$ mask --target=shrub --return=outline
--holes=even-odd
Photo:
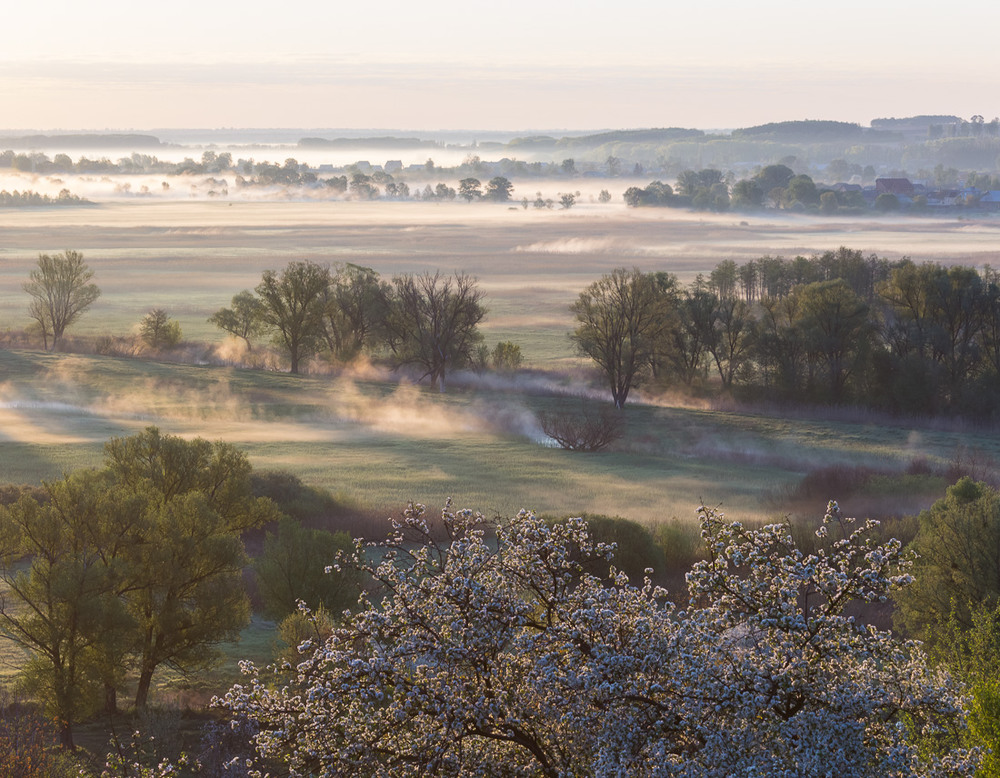
[[[337,561],[338,552],[346,552],[354,548],[350,536],[343,532],[333,533],[317,529],[306,529],[294,520],[286,518],[279,521],[276,533],[268,533],[265,539],[263,552],[254,562],[259,593],[262,599],[264,615],[271,619],[278,620],[295,611],[300,600],[312,607],[322,606],[334,614],[338,614],[355,604],[359,593],[355,577],[348,571],[330,569]]]
[[[662,574],[665,566],[663,555],[649,530],[637,522],[625,518],[583,513],[578,517],[586,522],[592,538],[595,542],[616,546],[610,562],[617,569],[626,573],[631,581],[636,582],[642,581],[647,569],[652,569],[657,574]],[[590,571],[597,575],[604,576],[608,571],[608,565],[605,560],[598,560]],[[558,522],[567,522],[568,518],[556,519],[545,519],[550,526]]]
[[[562,448],[575,451],[592,452],[604,449],[622,437],[624,430],[624,421],[620,410],[602,406],[597,409],[583,401],[578,411],[542,412],[539,416],[539,423],[544,433]]]
[[[180,342],[182,335],[179,323],[175,320],[171,320],[165,310],[157,308],[150,311],[142,320],[139,327],[141,340],[152,349],[171,348],[175,346]]]

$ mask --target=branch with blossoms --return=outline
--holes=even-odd
[[[722,776],[740,775],[937,776],[974,774],[977,754],[940,747],[936,756],[915,741],[915,730],[931,737],[963,724],[965,698],[948,676],[930,669],[920,648],[845,615],[850,602],[877,602],[910,579],[899,543],[876,543],[872,521],[855,526],[830,505],[820,533],[843,527],[842,536],[809,555],[796,547],[786,524],[750,529],[705,507],[699,513],[709,556],[688,573],[688,607],[678,608],[647,578],[638,586],[618,571],[603,579],[586,573],[588,560],[607,557],[615,549],[593,542],[581,518],[550,526],[527,511],[507,520],[488,520],[474,511],[454,511],[447,505],[439,529],[429,526],[421,506],[410,506],[383,544],[357,543],[353,556],[339,560],[367,574],[373,585],[324,644],[303,646],[303,659],[294,669],[245,667],[247,682],[233,688],[219,704],[258,725],[257,745],[261,758],[295,774],[499,776]]]

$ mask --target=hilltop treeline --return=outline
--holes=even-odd
[[[1000,411],[1000,274],[996,270],[887,259],[842,247],[819,256],[788,259],[767,256],[740,265],[729,259],[685,288],[668,274],[653,274],[650,284],[661,290],[658,309],[663,325],[657,343],[652,344],[646,380],[663,385],[680,385],[694,392],[720,390],[741,398],[800,403],[849,404],[907,414],[954,414],[994,418]]]

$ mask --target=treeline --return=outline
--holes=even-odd
[[[6,190],[0,191],[0,208],[30,207],[37,206],[59,206],[91,204],[90,201],[73,194],[67,189],[62,189],[57,197],[53,197],[28,190],[10,192]]]
[[[68,154],[58,153],[51,157],[42,152],[19,153],[9,149],[0,152],[0,168],[11,168],[18,171],[42,174],[128,174],[151,173],[170,175],[179,175],[185,173],[207,174],[223,172],[234,168],[233,156],[227,152],[219,154],[213,151],[204,152],[199,162],[189,158],[179,163],[163,161],[153,155],[137,152],[113,161],[107,157],[93,158],[82,156],[75,162]]]
[[[869,210],[869,205],[860,189],[844,190],[816,184],[810,176],[803,174],[796,175],[787,165],[768,165],[750,178],[733,181],[732,176],[716,169],[684,170],[678,176],[675,188],[660,181],[653,181],[646,187],[630,187],[623,195],[626,204],[631,207],[650,206],[662,206],[716,211],[751,210],[768,207],[796,212],[808,210],[831,214],[858,213]],[[883,194],[876,198],[872,207],[881,211],[900,209],[900,200],[892,194]],[[854,175],[848,166],[848,173]]]
[[[590,286],[572,307],[579,324],[573,336],[582,352],[594,358],[610,380],[615,404],[623,404],[633,383],[644,381],[663,386],[680,384],[692,392],[711,391],[712,386],[738,397],[800,403],[849,404],[898,413],[963,415],[993,419],[1000,411],[1000,273],[994,270],[886,259],[842,247],[819,256],[790,259],[766,257],[740,265],[728,259],[684,288],[670,274],[619,270]]]

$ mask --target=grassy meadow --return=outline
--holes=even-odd
[[[258,468],[285,469],[360,504],[391,512],[412,499],[438,505],[447,497],[491,513],[509,513],[525,506],[542,512],[609,512],[652,523],[670,517],[691,517],[701,499],[748,517],[769,518],[784,510],[773,496],[789,489],[810,469],[849,461],[898,469],[917,456],[944,463],[961,444],[996,454],[994,437],[987,432],[930,432],[915,424],[858,420],[830,422],[722,412],[647,398],[627,409],[628,434],[617,450],[583,456],[543,445],[537,413],[604,394],[568,341],[573,322],[567,307],[587,284],[620,264],[671,271],[687,282],[723,260],[814,253],[844,245],[885,256],[996,265],[1000,221],[718,215],[585,203],[571,209],[550,211],[481,203],[431,203],[143,201],[139,199],[86,208],[20,209],[0,213],[0,330],[21,330],[28,322],[23,284],[40,251],[82,250],[104,294],[70,333],[88,337],[129,333],[150,307],[163,307],[180,322],[186,338],[223,351],[227,340],[206,319],[240,290],[256,285],[262,271],[297,259],[365,264],[386,276],[404,272],[465,272],[477,277],[487,294],[486,342],[510,339],[520,344],[530,370],[515,379],[464,377],[443,396],[399,382],[397,377],[379,368],[296,377],[281,373],[22,350],[0,351],[0,480],[28,483],[99,462],[103,440],[154,424],[171,433],[227,440],[245,448]]]
[[[709,271],[721,260],[818,253],[844,245],[890,257],[998,265],[1000,220],[969,222],[956,219],[858,218],[694,213],[669,209],[626,209],[624,205],[583,203],[569,210],[540,210],[485,203],[166,201],[136,199],[87,208],[9,209],[0,213],[0,330],[23,328],[28,322],[22,284],[40,252],[80,249],[104,294],[73,331],[83,335],[126,334],[151,307],[162,307],[180,323],[188,339],[222,342],[222,335],[205,320],[239,291],[257,284],[264,269],[279,269],[292,260],[307,259],[322,263],[349,262],[372,267],[382,275],[425,271],[464,272],[477,277],[488,296],[489,315],[483,327],[489,341],[515,340],[533,367],[559,367],[575,360],[566,334],[573,324],[567,307],[587,284],[621,265],[673,272],[684,282]]]
[[[21,331],[28,323],[22,286],[40,252],[81,249],[104,294],[69,334],[87,337],[128,334],[151,307],[163,307],[180,322],[186,338],[206,345],[187,351],[190,362],[226,346],[225,338],[205,320],[241,289],[254,287],[263,271],[300,259],[364,264],[387,276],[403,272],[462,271],[477,277],[488,296],[487,343],[510,339],[521,346],[528,366],[516,376],[454,376],[446,394],[411,385],[379,366],[295,376],[280,372],[23,349],[0,349],[0,483],[37,483],[73,469],[100,465],[104,441],[157,424],[165,433],[229,441],[246,451],[256,469],[285,470],[368,511],[395,514],[412,499],[437,510],[447,498],[490,515],[510,515],[522,507],[554,515],[592,513],[624,516],[652,526],[675,519],[692,522],[702,501],[746,522],[821,515],[827,499],[845,495],[795,492],[806,475],[823,468],[863,466],[902,474],[915,460],[942,470],[964,449],[986,460],[1000,460],[1000,442],[993,430],[859,415],[767,415],[637,394],[625,413],[627,434],[613,449],[588,455],[549,446],[537,420],[543,412],[606,401],[604,388],[571,348],[569,305],[586,285],[618,265],[671,271],[687,282],[724,260],[817,253],[843,245],[892,257],[910,254],[914,259],[996,265],[1000,222],[983,222],[718,216],[584,204],[567,211],[541,211],[477,204],[134,202],[89,208],[0,211],[0,331]],[[188,705],[232,681],[237,657],[268,658],[274,638],[273,625],[256,620],[216,674],[195,680],[158,673],[159,690]],[[941,495],[923,488],[886,487],[880,494],[840,499],[846,512],[914,513]],[[10,674],[22,657],[8,645],[0,646],[0,674]]]
[[[782,499],[808,471],[835,465],[862,465],[901,472],[916,458],[944,468],[962,444],[1000,460],[1000,445],[990,430],[934,430],[864,418],[843,420],[796,419],[657,403],[635,404],[626,409],[626,435],[614,449],[587,455],[548,446],[538,424],[538,413],[597,400],[560,393],[563,387],[462,377],[445,395],[405,383],[340,375],[293,376],[274,372],[20,350],[0,350],[0,474],[3,481],[36,483],[70,469],[99,464],[104,440],[155,424],[167,433],[226,440],[246,450],[256,468],[288,470],[352,503],[393,513],[412,500],[439,507],[448,497],[489,514],[508,515],[523,507],[546,513],[608,513],[654,524],[667,519],[692,517],[700,501],[721,506],[735,518],[759,520],[781,517],[787,508]]]

